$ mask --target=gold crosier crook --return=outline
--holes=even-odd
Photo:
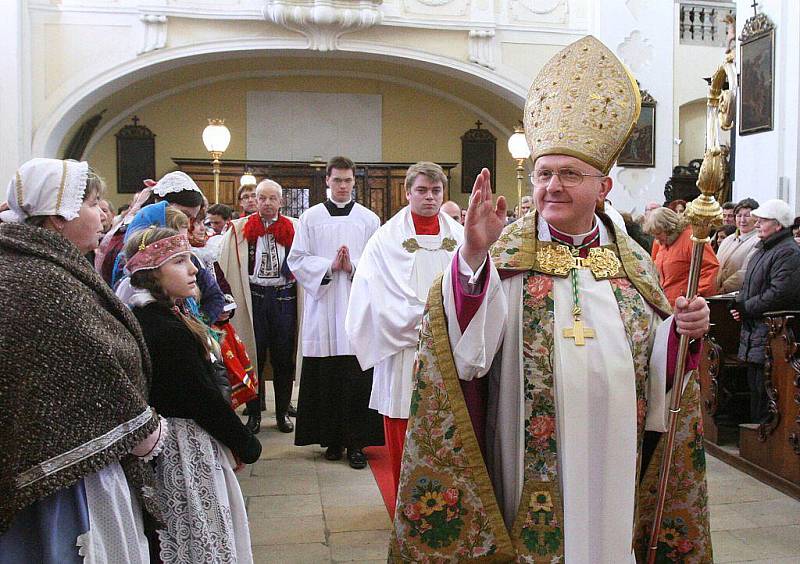
[[[711,230],[722,223],[721,207],[715,197],[721,193],[725,181],[727,147],[720,146],[719,137],[719,108],[723,85],[726,78],[726,65],[719,67],[712,78],[708,96],[707,146],[697,182],[701,195],[688,205],[685,214],[689,220],[692,228],[692,252],[686,298],[690,301],[696,296],[705,244],[709,242]],[[689,342],[689,337],[681,334],[671,396],[669,423],[664,454],[660,470],[656,509],[650,538],[647,560],[648,564],[655,564],[659,534],[664,508],[666,492],[671,467],[681,399],[685,377],[685,367]]]

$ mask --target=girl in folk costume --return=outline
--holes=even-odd
[[[190,315],[184,313],[176,304],[195,294],[197,269],[190,259],[191,249],[187,237],[172,230],[155,228],[145,230],[132,236],[125,248],[132,285],[144,291],[136,295],[130,304],[141,325],[154,364],[150,401],[170,422],[172,431],[156,464],[158,495],[166,507],[166,529],[159,531],[161,559],[165,562],[253,562],[243,496],[233,470],[259,459],[261,445],[239,420],[215,383],[212,362],[219,356],[219,351],[206,326]]]
[[[34,159],[20,166],[8,188],[10,212],[5,212],[0,230],[0,342],[0,501],[0,563],[75,564],[86,561],[144,564],[150,562],[143,524],[143,512],[159,518],[153,487],[152,469],[144,463],[159,452],[167,430],[146,400],[151,370],[150,361],[139,325],[83,256],[96,248],[102,233],[102,212],[97,204],[105,184],[84,162]]]

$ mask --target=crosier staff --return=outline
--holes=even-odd
[[[714,195],[721,193],[725,180],[727,148],[719,144],[719,106],[726,74],[726,67],[719,67],[712,78],[708,96],[707,148],[697,182],[701,195],[688,205],[685,215],[689,219],[692,229],[692,252],[686,298],[690,301],[696,296],[705,244],[710,242],[710,234],[715,227],[722,224],[722,210]],[[671,398],[669,423],[665,448],[660,470],[656,509],[650,539],[647,563],[655,564],[658,541],[664,509],[667,486],[671,467],[681,399],[685,378],[685,368],[690,338],[682,334],[679,341],[679,347]]]

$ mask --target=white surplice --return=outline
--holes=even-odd
[[[571,278],[553,277],[554,311],[554,339],[553,363],[557,424],[558,459],[564,507],[565,561],[571,564],[595,562],[636,562],[632,553],[637,446],[636,439],[637,407],[633,359],[610,281],[596,281],[588,268],[578,271],[579,298],[584,326],[594,329],[597,337],[586,340],[586,346],[576,346],[573,339],[563,338],[563,329],[573,325]],[[524,437],[524,402],[522,368],[522,298],[524,273],[501,281],[495,266],[489,263],[487,296],[462,335],[457,319],[450,268],[446,271],[443,288],[449,335],[459,378],[467,380],[487,374],[497,351],[501,351],[501,377],[491,383],[496,404],[490,405],[488,425],[494,432],[489,449],[494,458],[487,463],[493,469],[495,492],[506,522],[510,526],[516,515],[523,487]],[[655,331],[649,374],[647,430],[665,431],[667,418],[666,354],[671,318],[662,321],[651,307],[645,305]],[[547,223],[539,218],[539,240],[551,240]],[[599,220],[601,245],[609,242],[609,233]]]
[[[308,357],[322,357],[348,355],[353,355],[344,327],[351,287],[351,274],[341,270],[332,273],[331,266],[341,246],[347,246],[352,265],[356,271],[361,256],[368,241],[380,226],[380,220],[376,214],[356,202],[347,216],[332,216],[324,204],[317,204],[303,213],[287,261],[290,269],[305,292],[305,297],[302,326],[302,355]]]
[[[407,206],[401,210],[376,232],[364,251],[354,278],[346,321],[346,328],[352,349],[364,370],[374,367],[373,384],[369,407],[390,418],[408,418],[413,380],[412,376],[414,357],[423,313],[429,290],[436,277],[449,267],[455,251],[441,248],[445,238],[453,239],[459,246],[463,238],[463,227],[444,213],[438,213],[440,229],[439,235],[416,235],[410,210]],[[412,252],[403,247],[403,243],[413,238],[421,248]]]

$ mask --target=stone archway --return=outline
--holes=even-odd
[[[224,41],[171,49],[156,50],[144,56],[99,73],[65,96],[36,130],[32,143],[32,154],[55,156],[71,128],[96,104],[128,86],[153,75],[194,63],[225,59],[234,56],[313,56],[319,53],[306,51],[303,41],[271,40]],[[370,59],[422,69],[458,79],[489,91],[522,109],[528,85],[508,78],[478,65],[407,48],[359,43],[357,47],[349,48],[344,44],[332,55],[358,59]]]

